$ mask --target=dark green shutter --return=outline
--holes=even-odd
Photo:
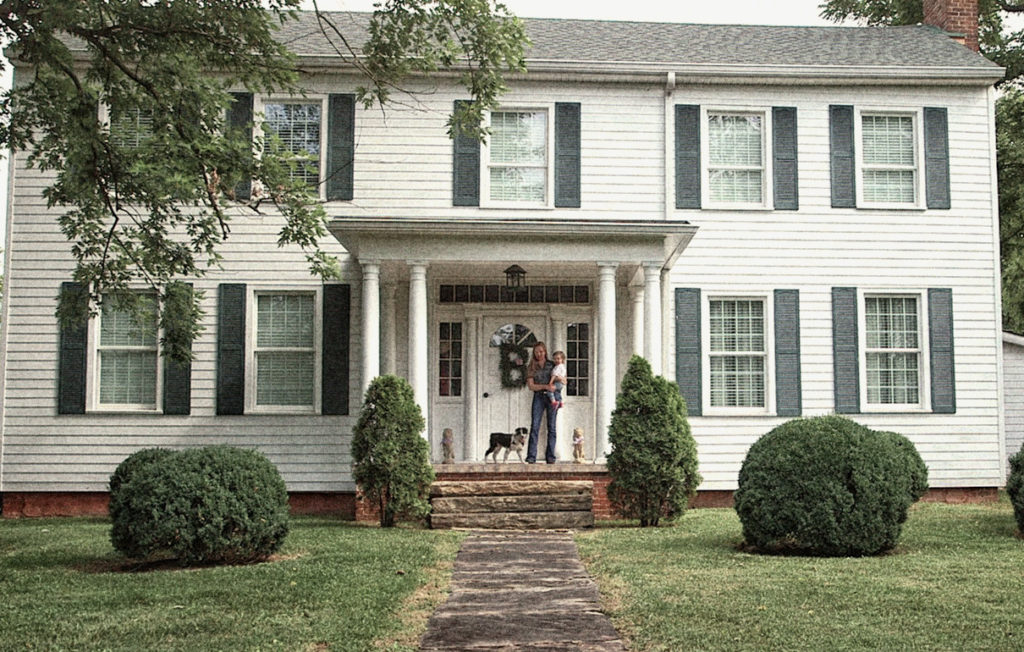
[[[326,196],[327,200],[352,200],[354,195],[354,164],[355,94],[330,94],[328,99]]]
[[[675,105],[675,165],[676,209],[701,208],[700,140],[700,108],[696,105]]]
[[[453,206],[480,206],[480,142],[475,136],[458,133],[453,140]],[[455,103],[456,109],[462,103],[468,101],[458,99]]]
[[[701,339],[701,290],[696,288],[677,288],[675,292],[676,366],[676,381],[685,400],[689,416],[702,416]]]
[[[350,371],[349,367],[350,337],[350,285],[333,284],[324,286],[323,292],[322,365],[322,374],[321,385],[322,389],[321,412],[326,415],[349,415],[349,387]]]
[[[245,397],[245,330],[246,296],[247,292],[245,284],[220,284],[218,295],[217,374],[217,393],[216,414],[221,415],[236,415],[244,413]]]
[[[799,209],[798,198],[799,193],[798,180],[797,147],[797,111],[795,107],[772,107],[773,149],[773,192],[774,208],[781,210],[795,210]]]
[[[242,130],[247,137],[248,142],[252,143],[253,137],[252,129],[253,117],[253,93],[232,93],[234,100],[228,110],[227,119],[228,126],[233,129]],[[245,201],[251,197],[251,180],[247,179],[238,183],[235,189],[235,193],[238,200]]]
[[[577,103],[555,103],[555,171],[554,206],[559,207],[568,207],[579,208],[581,203],[580,188],[581,164],[580,145],[581,121],[581,105]]]
[[[932,412],[938,413],[956,413],[954,358],[952,290],[947,288],[933,288],[928,290],[928,305]]]
[[[947,108],[931,108],[925,107],[924,113],[925,167],[926,205],[928,209],[947,209],[951,208],[950,191],[949,162]]]
[[[802,411],[800,343],[799,290],[774,290],[775,347],[776,407],[776,413],[780,416],[799,416]]]
[[[167,356],[163,356],[164,371],[163,378],[163,414],[168,415],[188,415],[192,412],[190,408],[191,390],[191,362],[178,362]],[[193,284],[184,284],[187,288],[188,299],[191,300],[193,292]],[[166,332],[164,337],[173,337],[174,333]]]
[[[86,406],[87,340],[88,327],[86,322],[69,328],[61,328],[59,338],[58,399],[58,414],[84,414]],[[61,284],[61,293],[79,294],[85,291],[84,286],[73,282],[66,282]]]
[[[835,413],[848,414],[860,412],[859,373],[858,309],[856,287],[832,287],[834,389]]]
[[[855,176],[854,107],[850,105],[831,105],[829,109],[830,123],[830,161],[831,183],[831,205],[835,208],[852,208],[856,206]]]

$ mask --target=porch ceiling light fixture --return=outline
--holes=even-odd
[[[523,287],[526,274],[526,271],[521,267],[515,264],[513,264],[503,271],[506,277],[506,288],[518,290]]]

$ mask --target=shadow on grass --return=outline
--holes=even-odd
[[[246,562],[227,563],[221,562],[216,562],[188,565],[183,565],[174,557],[163,557],[142,560],[119,557],[114,558],[94,559],[87,562],[78,562],[68,565],[72,570],[88,574],[165,572],[202,570],[212,568],[237,566],[242,567],[296,560],[302,557],[305,553],[294,553],[286,555],[274,554],[264,558]]]

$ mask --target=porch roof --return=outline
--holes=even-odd
[[[547,262],[551,261],[647,264],[656,263],[670,269],[696,232],[698,227],[682,220],[583,220],[515,218],[463,219],[339,217],[330,221],[329,230],[347,250],[363,263],[396,260],[431,262]]]

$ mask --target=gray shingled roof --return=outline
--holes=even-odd
[[[578,64],[634,63],[639,64],[787,66],[879,66],[945,68],[996,69],[995,64],[955,42],[938,29],[924,26],[882,27],[809,27],[689,24],[567,19],[545,19],[523,18],[532,44],[526,62],[560,62]],[[279,36],[298,54],[310,56],[333,56],[335,51],[323,35],[312,12],[304,12],[299,19],[286,25]],[[368,13],[330,12],[329,16],[353,44],[362,44],[367,34]]]

